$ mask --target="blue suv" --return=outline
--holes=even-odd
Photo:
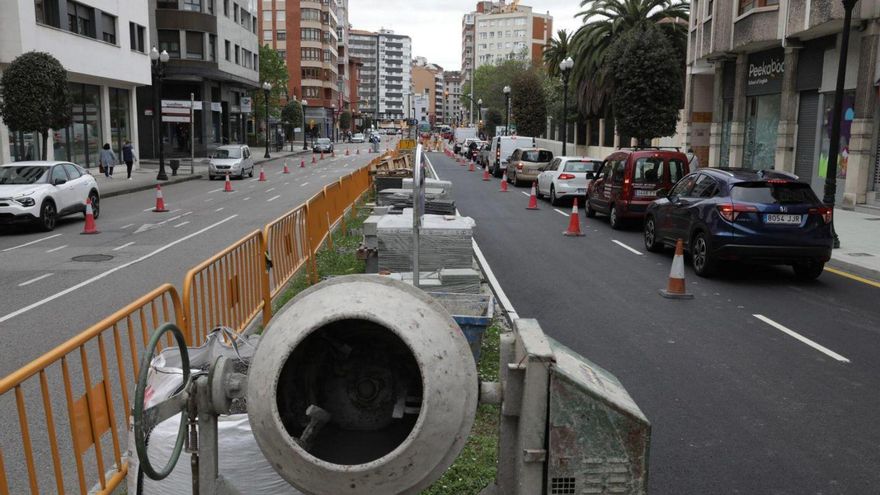
[[[685,250],[691,254],[694,271],[701,277],[711,276],[722,261],[740,261],[773,264],[790,264],[799,279],[809,280],[817,278],[832,255],[832,208],[826,206],[818,199],[809,186],[793,175],[778,171],[731,169],[701,169],[682,178],[665,197],[654,201],[647,209],[644,227],[645,249],[656,252],[683,239]]]

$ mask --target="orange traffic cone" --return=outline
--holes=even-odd
[[[667,289],[660,289],[659,292],[663,297],[673,299],[692,299],[694,296],[686,291],[685,282],[683,243],[682,239],[678,239],[668,281]]]
[[[345,151],[345,156],[349,156],[350,154],[350,150],[347,148]]]
[[[503,174],[501,181],[501,185],[500,192],[508,192],[508,184],[506,170]]]
[[[99,232],[96,227],[93,210],[90,197],[86,200],[85,219],[84,231],[80,234],[98,234]]]
[[[468,170],[470,172],[474,172],[475,170],[474,166],[474,162],[473,161],[469,161],[469,165]]]
[[[312,164],[315,164],[316,162],[316,156],[313,154],[312,160]]]
[[[305,168],[305,162],[304,160],[305,159],[301,160],[300,168]]]
[[[287,162],[285,161],[282,174],[288,174],[290,173]]]
[[[164,199],[160,184],[157,184],[156,193],[156,203],[155,208],[151,211],[156,212],[166,212],[168,211],[165,206]]]
[[[224,192],[233,192],[232,186],[229,174],[227,172],[225,181]]]
[[[483,173],[482,180],[485,181],[490,181],[489,172],[488,173],[488,168],[489,167],[485,166],[483,168]]]
[[[265,182],[266,180],[265,171],[264,173],[264,168],[261,164],[261,170],[260,172],[258,181]]]
[[[536,184],[533,182],[530,194],[529,203],[526,209],[533,210],[538,210],[538,207],[536,193]]]
[[[580,228],[579,218],[578,213],[578,200],[576,197],[573,202],[572,211],[570,216],[570,220],[569,225],[567,230],[563,232],[563,235],[568,236],[584,236]]]

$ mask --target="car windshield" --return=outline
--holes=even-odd
[[[602,163],[599,161],[572,160],[566,162],[564,170],[566,172],[578,173],[593,172],[597,171],[601,167]]]
[[[738,202],[769,204],[812,204],[817,206],[820,202],[808,184],[796,182],[783,182],[779,183],[767,182],[756,182],[752,183],[737,183],[731,190],[731,200]]]
[[[657,157],[648,157],[644,158],[640,158],[635,162],[633,181],[634,183],[651,184],[655,184],[660,183],[663,177],[663,169],[664,159]]]
[[[331,141],[327,138],[319,138],[317,141],[318,144],[329,144],[330,142]]]
[[[221,148],[216,150],[214,157],[220,159],[237,158],[241,158],[241,152],[240,148],[224,149]]]
[[[0,167],[0,184],[33,184],[39,182],[46,172],[49,167],[41,166],[10,166],[6,167]]]
[[[531,162],[548,162],[552,160],[553,156],[551,152],[546,150],[529,150],[523,152],[521,159],[522,161]]]

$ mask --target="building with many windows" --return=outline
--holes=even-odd
[[[412,63],[412,92],[416,95],[423,95],[427,96],[428,106],[428,121],[432,126],[443,123],[447,123],[444,102],[445,86],[442,67],[429,62],[423,57],[416,57]]]
[[[360,112],[372,115],[372,119],[380,121],[399,120],[406,118],[409,97],[411,93],[412,77],[411,69],[412,43],[409,36],[395,34],[392,30],[382,30],[378,32],[350,30],[350,51],[352,56],[357,58],[363,63],[358,91],[361,99]]]
[[[136,87],[150,84],[149,45],[151,37],[148,31],[149,15],[147,4],[143,2],[100,2],[100,7],[91,5],[99,2],[63,0],[8,0],[3,2],[3,13],[0,17],[0,72],[19,55],[31,51],[47,52],[57,58],[67,71],[72,100],[72,122],[64,129],[56,129],[50,133],[46,157],[40,156],[42,146],[40,134],[24,129],[11,131],[0,119],[0,163],[21,160],[42,159],[71,161],[85,167],[96,167],[99,150],[104,143],[109,143],[118,153],[125,140],[131,140],[138,149],[138,123],[134,113],[137,105]]]
[[[725,3],[708,1],[693,2],[688,47],[686,94],[682,133],[687,145],[693,148],[703,163],[713,167],[726,166],[759,169],[773,168],[792,172],[811,184],[815,192],[822,198],[830,143],[831,111],[840,55],[839,49],[844,13],[840,0],[789,0],[785,2],[746,0]],[[862,0],[855,4],[851,27],[844,91],[836,202],[848,207],[870,203],[880,206],[880,175],[877,96],[880,79],[880,44],[880,0]]]
[[[448,116],[444,119],[451,125],[461,122],[463,119],[461,100],[462,80],[462,76],[460,71],[447,71],[443,73],[444,85],[444,115]]]

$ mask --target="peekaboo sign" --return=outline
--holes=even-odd
[[[780,48],[749,55],[746,77],[747,78],[746,89],[746,95],[750,96],[768,94],[781,93],[784,73],[785,69],[784,50]]]

